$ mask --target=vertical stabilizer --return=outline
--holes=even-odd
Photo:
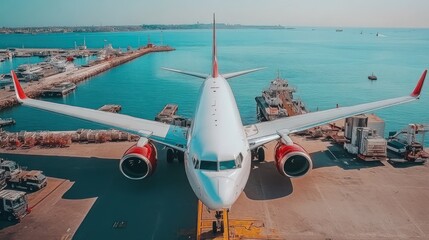
[[[217,59],[217,55],[216,38],[216,27],[215,14],[213,14],[213,43],[212,62],[212,77],[215,78],[219,76],[218,66]]]

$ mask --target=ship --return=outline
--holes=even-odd
[[[375,74],[373,73],[367,77],[369,78],[367,79],[372,80],[377,80],[377,76],[373,75]]]
[[[255,98],[257,105],[257,117],[259,121],[269,121],[284,117],[293,116],[307,113],[308,111],[303,102],[299,99],[295,99],[293,95],[296,91],[296,89],[290,86],[287,80],[280,77],[280,74],[278,74],[277,78],[271,81],[268,89],[262,91],[262,95]]]

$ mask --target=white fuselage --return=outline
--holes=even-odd
[[[251,163],[251,154],[234,96],[228,83],[222,76],[215,78],[210,77],[206,79],[202,85],[192,125],[188,134],[188,148],[185,154],[185,168],[188,179],[192,188],[196,195],[209,209],[214,210],[229,209],[239,196],[243,190],[246,184],[250,173]]]

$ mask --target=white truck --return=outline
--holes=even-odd
[[[31,192],[34,191],[38,190],[46,186],[47,184],[47,180],[45,175],[40,171],[34,170],[30,170],[32,171],[22,171],[19,173],[11,177],[8,181],[9,186],[12,188],[16,188],[25,189]]]
[[[0,193],[0,216],[7,220],[11,222],[16,221],[20,222],[22,218],[30,212],[28,208],[28,204],[25,192],[13,190],[2,190]]]
[[[2,169],[5,171],[5,175],[6,179],[10,179],[13,176],[20,173],[21,171],[21,170],[17,163],[13,161],[7,160],[0,158],[0,169]]]

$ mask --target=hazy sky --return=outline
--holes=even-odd
[[[214,0],[210,1],[184,0],[105,0],[101,1],[89,0],[0,0],[0,27],[45,26],[71,26],[94,25],[128,25],[151,24],[157,23],[166,24],[197,23],[195,22],[207,23],[211,22],[211,13],[216,12],[218,22],[234,24],[277,25],[292,26],[375,27],[429,27],[429,0],[267,0],[263,1],[237,0]]]

